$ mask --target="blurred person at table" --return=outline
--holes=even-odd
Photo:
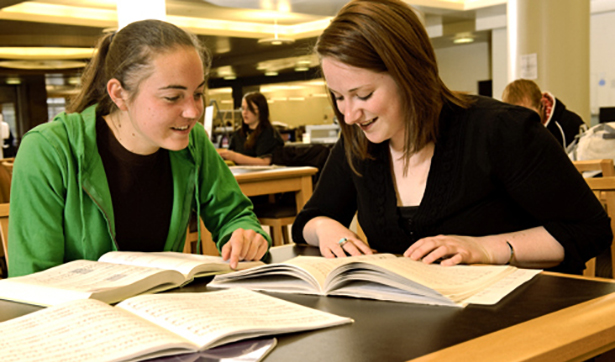
[[[542,92],[536,83],[531,80],[523,79],[518,79],[508,84],[505,88],[502,95],[502,100],[507,103],[525,107],[534,111],[539,114],[542,123],[565,149],[574,141],[576,135],[580,134],[580,128],[585,124],[580,116],[573,112],[567,109],[563,102],[548,92]]]
[[[322,255],[329,257],[389,252],[427,263],[439,261],[442,265],[469,264],[511,264],[522,267],[545,268],[579,274],[588,260],[607,248],[612,238],[608,216],[557,142],[543,126],[535,112],[484,97],[464,95],[449,90],[439,77],[435,54],[425,29],[416,14],[407,4],[397,0],[355,0],[346,4],[320,36],[315,47],[330,94],[335,114],[340,121],[342,136],[333,148],[314,193],[293,224],[293,241],[319,246]],[[369,245],[348,228],[356,212]]]
[[[279,148],[284,146],[284,142],[279,133],[272,125],[270,120],[269,109],[266,97],[261,92],[252,92],[245,94],[242,100],[242,125],[233,134],[230,141],[228,149],[218,149],[219,154],[225,159],[233,162],[238,165],[270,165],[274,151]]]
[[[14,277],[39,271],[76,259],[95,260],[108,251],[183,251],[190,216],[193,211],[203,220],[225,259],[235,268],[238,261],[260,259],[268,249],[270,238],[262,229],[252,210],[252,204],[242,193],[233,176],[208,139],[202,125],[197,122],[204,110],[203,97],[210,58],[196,37],[171,24],[156,20],[146,20],[129,24],[116,33],[106,35],[100,40],[97,52],[83,74],[82,89],[69,108],[69,113],[60,113],[52,122],[33,128],[23,139],[14,164],[9,236],[9,276]]]

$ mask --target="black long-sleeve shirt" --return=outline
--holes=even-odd
[[[420,205],[411,219],[413,225],[404,225],[397,207],[397,201],[390,164],[388,141],[372,146],[375,159],[355,162],[357,170],[363,177],[352,172],[344,154],[343,137],[333,148],[314,194],[293,223],[293,240],[299,243],[304,242],[303,229],[307,222],[317,216],[328,216],[348,226],[357,210],[359,222],[368,239],[370,246],[380,252],[403,253],[412,243],[424,237],[444,234],[483,236],[518,231],[542,225],[565,249],[565,260],[552,270],[579,274],[584,268],[585,262],[607,248],[613,238],[608,216],[581,176],[551,134],[543,127],[536,112],[504,104],[489,98],[477,97],[468,109],[446,104],[440,115],[440,134],[436,143],[424,195]]]

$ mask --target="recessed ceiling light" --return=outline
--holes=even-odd
[[[274,71],[267,71],[266,73],[265,71],[265,76],[277,76],[278,74],[278,72]]]
[[[280,37],[276,35],[276,36],[272,38],[266,38],[257,40],[259,44],[280,45],[287,44],[291,44],[295,42],[295,40],[291,38],[286,38]]]
[[[296,67],[293,69],[297,72],[301,72],[310,70],[309,69],[309,67],[299,66],[300,67]]]
[[[21,84],[21,80],[18,78],[9,78],[6,80],[6,84],[13,85],[17,85]]]
[[[455,37],[454,36],[453,43],[458,44],[470,43],[474,42],[474,37],[472,33],[466,32],[462,33],[458,33]]]

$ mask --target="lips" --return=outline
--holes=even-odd
[[[359,125],[362,129],[366,129],[367,128],[372,124],[378,120],[378,117],[376,117],[366,122],[360,123]]]
[[[188,129],[189,129],[190,126],[188,125],[184,125],[186,126],[178,127],[172,127],[173,130],[184,131]]]

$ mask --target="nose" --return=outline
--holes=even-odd
[[[183,117],[191,119],[199,119],[203,111],[203,100],[199,97],[198,99],[188,98],[182,113]]]
[[[361,115],[362,113],[360,109],[357,105],[350,101],[346,101],[344,105],[343,109],[339,109],[343,112],[344,116],[344,120],[346,124],[351,125],[360,121],[361,119]]]

